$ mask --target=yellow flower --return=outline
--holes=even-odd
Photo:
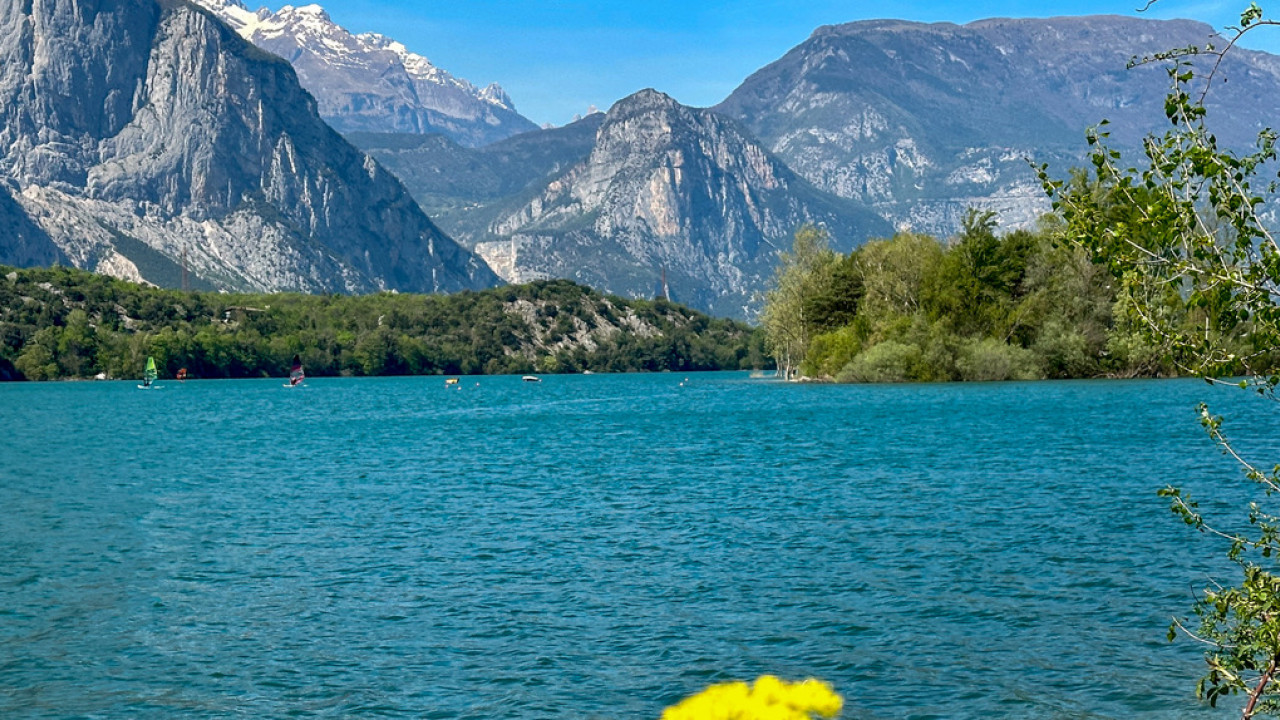
[[[840,712],[843,700],[826,682],[811,678],[797,683],[790,683],[770,675],[760,676],[752,688],[742,681],[715,685],[666,709],[661,720],[811,720],[815,714],[822,717],[833,717]]]

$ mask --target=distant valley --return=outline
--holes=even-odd
[[[1029,162],[1048,162],[1061,173],[1085,163],[1085,129],[1106,118],[1117,143],[1136,152],[1143,135],[1160,130],[1168,77],[1161,65],[1124,69],[1131,56],[1204,42],[1213,35],[1209,26],[1187,21],[1162,22],[1110,16],[1032,20],[991,20],[964,25],[876,21],[821,28],[785,56],[751,76],[723,102],[709,110],[686,108],[651,90],[620,101],[610,111],[561,128],[526,133],[485,147],[468,150],[441,138],[354,134],[349,138],[403,180],[418,202],[456,239],[477,250],[508,282],[563,276],[633,296],[655,292],[664,267],[674,296],[703,309],[748,318],[772,268],[772,260],[799,222],[825,223],[840,250],[902,230],[950,237],[970,206],[995,211],[1005,229],[1031,226],[1049,207]],[[1221,70],[1230,81],[1214,91],[1220,138],[1235,147],[1248,148],[1268,119],[1280,115],[1280,58],[1241,50]],[[719,190],[686,177],[725,184]],[[771,167],[767,177],[752,170]]]

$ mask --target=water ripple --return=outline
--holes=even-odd
[[[132,717],[646,718],[708,683],[763,674],[825,677],[847,697],[846,718],[1207,718],[1190,693],[1202,665],[1195,648],[1162,641],[1169,615],[1185,611],[1194,588],[1222,568],[1212,549],[1171,521],[1155,490],[1171,480],[1216,490],[1228,509],[1241,498],[1234,471],[1202,438],[1191,409],[1203,395],[1247,420],[1235,428],[1242,446],[1264,458],[1280,452],[1275,418],[1247,397],[1180,382],[1064,383],[887,387],[792,387],[728,374],[699,376],[690,388],[668,375],[553,377],[536,386],[498,377],[447,389],[438,378],[316,380],[303,392],[282,392],[277,381],[171,383],[165,393],[138,393],[127,382],[0,385],[0,508],[0,716],[21,718]]]

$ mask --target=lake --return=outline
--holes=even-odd
[[[801,386],[726,374],[549,376],[535,385],[513,377],[465,377],[452,389],[441,378],[309,379],[305,389],[284,389],[280,380],[175,382],[142,392],[132,382],[0,384],[0,715],[7,718],[401,717],[406,718],[647,718],[712,682],[769,674],[827,679],[846,698],[845,718],[1191,718],[1232,716],[1200,707],[1192,693],[1204,664],[1195,643],[1165,639],[1171,616],[1187,614],[1195,591],[1214,576],[1234,580],[1217,544],[1177,522],[1155,491],[1172,481],[1196,489],[1208,509],[1235,510],[1249,488],[1199,428],[1193,406],[1203,398],[1225,413],[1241,447],[1269,466],[1280,458],[1280,412],[1250,393],[1191,381],[1108,381],[890,386]]]

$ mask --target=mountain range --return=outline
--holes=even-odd
[[[1062,171],[1085,162],[1085,128],[1106,117],[1119,145],[1132,149],[1146,133],[1160,131],[1167,75],[1159,65],[1125,70],[1129,57],[1208,41],[1213,30],[1199,23],[1100,16],[1030,20],[986,20],[965,25],[872,21],[824,27],[775,62],[759,70],[713,109],[690,108],[651,88],[565,127],[536,130],[497,85],[478,90],[382,35],[348,33],[316,6],[251,11],[237,0],[52,0],[36,3],[0,3],[0,264],[39,265],[60,262],[156,284],[230,289],[362,292],[381,290],[445,291],[560,276],[633,297],[661,294],[719,314],[750,318],[780,251],[801,223],[823,224],[840,251],[904,228],[948,237],[968,206],[995,209],[1005,228],[1027,225],[1048,208],[1027,161],[1048,162]],[[1280,57],[1236,48],[1222,67],[1210,114],[1220,141],[1242,149],[1280,109]]]
[[[1169,78],[1161,64],[1125,69],[1130,57],[1210,41],[1214,32],[1201,23],[1102,16],[1025,20],[988,20],[966,25],[873,21],[819,28],[808,40],[750,77],[723,102],[708,110],[683,108],[659,93],[641,92],[607,112],[562,128],[523,134],[483,148],[465,149],[442,138],[428,140],[386,135],[352,135],[351,140],[400,177],[422,206],[454,237],[476,250],[508,281],[560,275],[627,294],[650,292],[664,267],[676,297],[713,311],[748,317],[779,247],[788,246],[790,233],[801,221],[826,224],[839,250],[903,229],[949,238],[970,206],[996,211],[1005,229],[1029,226],[1050,208],[1030,165],[1045,161],[1061,171],[1086,163],[1085,129],[1106,117],[1115,143],[1134,153],[1147,133],[1160,131]],[[1280,64],[1275,56],[1242,50],[1225,61],[1210,105],[1220,141],[1244,149],[1280,110]],[[709,168],[740,194],[715,189],[704,171],[694,183],[673,181],[692,157],[690,168]]]
[[[996,210],[1006,228],[1027,225],[1049,207],[1026,159],[1064,168],[1084,164],[1086,128],[1106,118],[1115,143],[1136,150],[1144,134],[1163,131],[1163,103],[1171,81],[1160,63],[1125,69],[1130,58],[1221,40],[1208,25],[1185,20],[1159,21],[1115,15],[1040,19],[990,19],[962,25],[879,20],[824,27],[784,56],[753,74],[714,110],[741,122],[786,163],[821,189],[869,204],[898,227],[948,236],[969,205]],[[1238,149],[1251,147],[1258,133],[1280,113],[1280,57],[1235,47],[1219,71],[1219,82],[1209,97],[1214,129],[1221,142]]]

